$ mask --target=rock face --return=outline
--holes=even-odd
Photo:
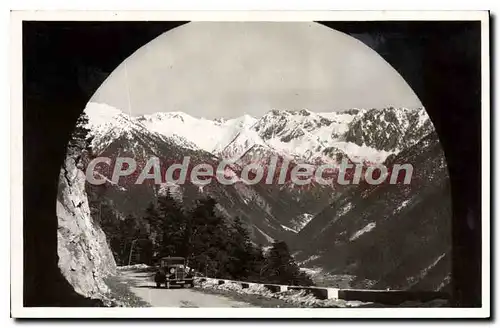
[[[116,266],[114,258],[106,240],[106,236],[99,226],[93,222],[85,190],[85,175],[75,164],[75,159],[68,157],[60,172],[57,206],[58,228],[58,245],[59,267],[63,275],[79,294],[92,298],[99,298],[109,290],[104,282],[103,278],[115,272]]]
[[[372,109],[366,112],[361,115],[357,115],[350,124],[344,138],[348,142],[352,142],[360,146],[364,145],[393,153],[398,153],[402,150],[415,144],[426,135],[433,132],[434,128],[424,108],[411,109],[405,108],[396,109],[391,107],[380,109]]]

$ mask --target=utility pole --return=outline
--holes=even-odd
[[[142,240],[149,240],[146,238],[137,238],[133,240],[131,244],[131,249],[130,249],[128,265],[131,265],[131,260],[133,249],[134,246],[137,241]]]
[[[128,264],[130,267],[131,262],[131,258],[133,250],[133,249],[135,242],[139,239],[134,239],[131,244],[131,250],[130,248],[129,259]]]
[[[208,277],[208,257],[209,256],[205,255],[206,260],[205,263],[205,277]]]

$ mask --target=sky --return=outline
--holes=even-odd
[[[411,107],[421,106],[420,101],[402,77],[383,59],[375,51],[356,39],[317,23],[307,22],[191,22],[163,34],[139,49],[116,68],[95,93],[90,101],[108,104],[134,116],[159,112],[181,111],[196,117],[213,118],[232,118],[247,114],[258,118],[273,109],[299,110],[305,108],[314,112],[333,112],[352,108]]]

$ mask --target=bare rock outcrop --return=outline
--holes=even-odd
[[[77,293],[90,298],[101,298],[109,291],[103,279],[107,276],[116,272],[116,264],[103,231],[93,220],[91,216],[85,186],[85,176],[81,169],[76,165],[74,158],[68,157],[65,162],[60,174],[57,204],[58,230],[58,245],[59,267],[63,275],[74,288]]]

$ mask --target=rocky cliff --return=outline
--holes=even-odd
[[[85,189],[85,176],[73,158],[68,157],[61,170],[59,182],[57,205],[58,229],[58,245],[59,267],[63,275],[74,288],[77,293],[90,298],[101,298],[108,290],[103,278],[115,272],[116,266],[114,258],[106,240],[106,236],[99,226],[92,219]]]

